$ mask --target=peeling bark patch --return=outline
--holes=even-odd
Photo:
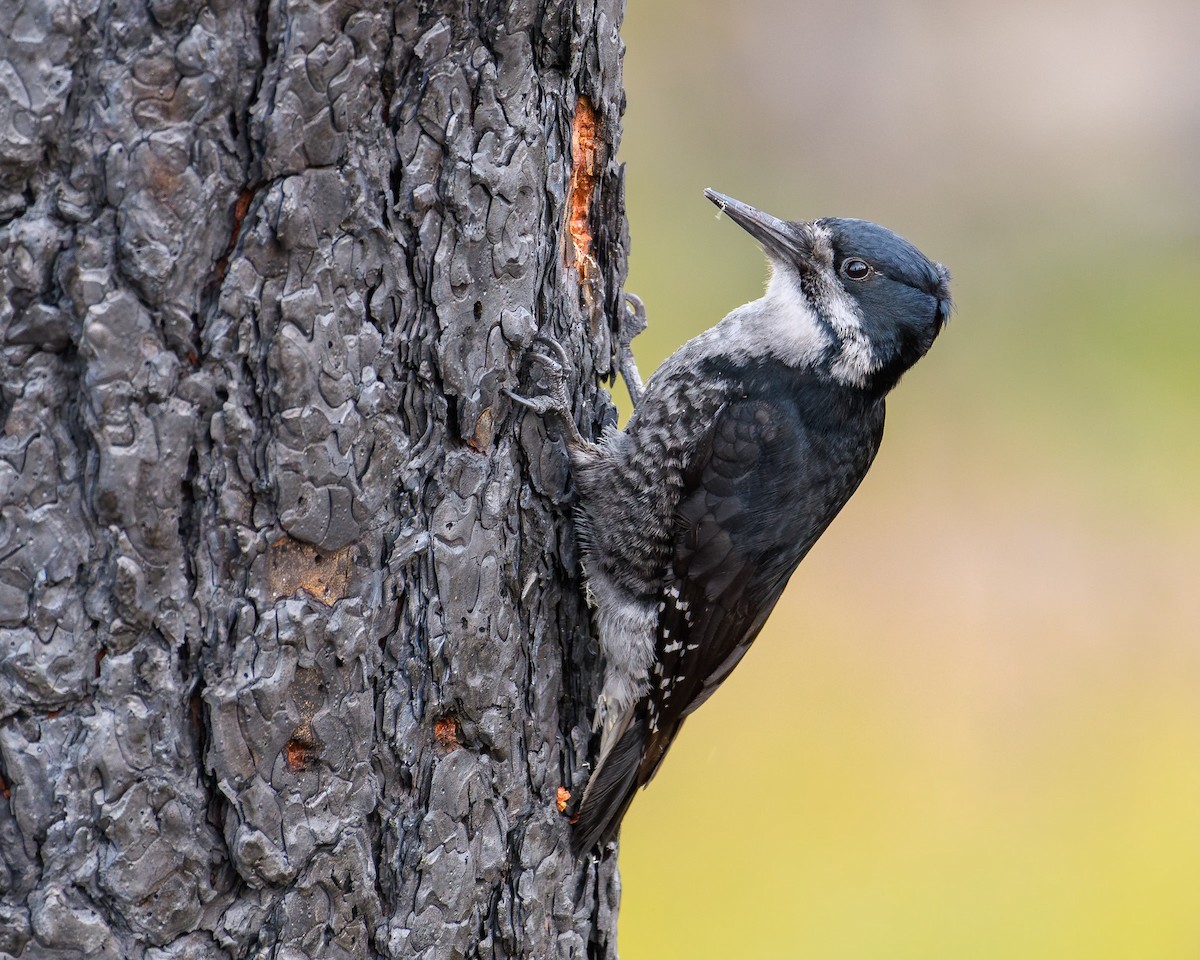
[[[285,756],[289,769],[295,773],[309,768],[317,757],[319,744],[309,723],[305,722],[296,728],[292,736],[285,745]]]
[[[461,747],[457,721],[452,715],[446,714],[436,720],[434,729],[436,742],[448,753]]]
[[[0,777],[0,797],[8,801],[11,797],[11,790],[7,782],[1,774]]]
[[[466,441],[467,445],[478,452],[486,452],[494,441],[495,433],[493,414],[491,408],[485,408],[476,423],[474,434]]]
[[[568,211],[568,231],[574,249],[576,269],[581,280],[587,280],[588,266],[592,261],[592,238],[589,221],[590,208],[597,176],[596,158],[599,133],[595,110],[587,96],[580,96],[577,101],[571,135],[572,167]]]
[[[302,590],[314,599],[328,606],[347,596],[350,577],[351,545],[332,551],[326,551],[288,536],[283,536],[271,544],[268,553],[268,573],[270,594],[274,600],[292,596]]]
[[[556,792],[556,806],[557,810],[560,814],[565,812],[571,798],[571,792],[563,786],[559,786]]]
[[[255,193],[253,189],[247,187],[241,191],[235,204],[234,213],[234,220],[228,245],[225,252],[216,262],[214,271],[215,279],[218,284],[223,281],[227,268],[229,258],[235,250],[240,234],[243,223]]]

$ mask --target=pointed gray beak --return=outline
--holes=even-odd
[[[706,187],[704,195],[761,244],[769,257],[785,259],[801,265],[810,264],[812,257],[812,244],[804,225],[781,220],[734,199]]]

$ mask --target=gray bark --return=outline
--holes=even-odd
[[[597,663],[578,577],[564,453],[536,419],[517,410],[501,390],[530,384],[526,350],[538,330],[561,341],[578,360],[570,382],[586,432],[612,414],[597,380],[612,373],[626,245],[621,171],[615,160],[622,110],[620,0],[516,0],[507,3],[187,0],[17,0],[0,5],[0,751],[0,953],[26,958],[614,957],[617,889],[614,861],[581,865],[570,857],[557,788],[576,789],[584,773]]]

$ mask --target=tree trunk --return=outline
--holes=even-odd
[[[581,865],[570,856],[558,788],[576,789],[584,773],[598,666],[578,577],[564,450],[504,395],[537,375],[522,359],[538,331],[563,343],[576,361],[570,379],[585,432],[612,414],[597,379],[612,374],[626,250],[621,171],[615,161],[622,109],[620,0],[354,3],[147,0],[18,1],[0,6],[0,613],[0,952],[28,958],[615,957],[617,882],[614,861]]]

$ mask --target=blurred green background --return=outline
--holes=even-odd
[[[760,292],[767,271],[754,243],[701,197],[708,185],[783,217],[859,216],[885,223],[952,268],[958,313],[935,348],[892,396],[883,451],[860,491],[801,567],[755,648],[714,699],[691,719],[656,780],[637,800],[623,830],[621,945],[625,958],[1200,958],[1200,298],[1200,3],[1023,2],[991,5],[632,0],[625,25],[628,108],[623,144],[633,249],[628,287],[646,300],[652,325],[635,346],[644,374],[686,339]]]

